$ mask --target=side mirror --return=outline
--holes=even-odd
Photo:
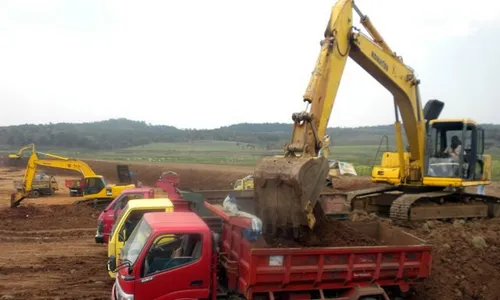
[[[108,263],[108,270],[113,273],[116,268],[116,257],[113,255],[112,254],[109,258]]]

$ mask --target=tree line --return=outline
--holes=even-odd
[[[232,141],[256,145],[263,148],[272,149],[282,148],[285,143],[289,142],[293,124],[279,123],[244,123],[221,127],[216,129],[179,129],[172,126],[147,124],[143,121],[135,121],[122,118],[96,122],[84,123],[71,123],[43,124],[39,125],[29,124],[0,127],[0,146],[4,147],[15,148],[31,143],[44,147],[73,148],[96,150],[110,150],[161,142],[187,142],[199,140],[209,140]],[[328,128],[327,132],[331,137],[332,145],[375,145],[380,143],[383,136],[387,136],[392,145],[394,141],[394,125],[381,125],[368,127],[346,128]],[[500,146],[500,125],[486,124],[482,126],[486,129],[486,146]]]

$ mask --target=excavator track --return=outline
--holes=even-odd
[[[500,198],[491,196],[460,192],[437,191],[427,192],[406,192],[402,191],[397,188],[382,187],[368,189],[350,192],[345,194],[345,199],[351,210],[360,209],[379,214],[390,217],[393,221],[408,221],[443,220],[459,218],[477,218],[500,217]]]
[[[89,206],[93,208],[101,210],[101,209],[105,209],[107,206],[112,200],[113,199],[85,199],[81,200],[77,200],[73,202],[73,204],[80,205],[84,205]]]
[[[410,220],[410,211],[413,204],[419,200],[425,198],[429,199],[434,198],[442,197],[451,194],[446,192],[431,192],[429,193],[408,194],[404,194],[396,199],[392,204],[390,208],[390,218],[396,220]]]

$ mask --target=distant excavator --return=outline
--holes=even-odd
[[[273,233],[292,231],[296,238],[301,228],[314,228],[317,218],[329,213],[328,204],[318,200],[328,169],[327,157],[318,154],[324,143],[323,139],[347,59],[351,58],[393,95],[395,115],[395,127],[397,151],[383,153],[380,165],[372,168],[372,182],[386,184],[376,188],[351,192],[345,195],[347,206],[351,209],[362,209],[388,215],[393,219],[409,221],[418,220],[497,216],[500,211],[498,198],[466,192],[464,188],[490,184],[492,167],[491,156],[484,153],[484,130],[469,118],[437,119],[445,104],[439,100],[429,100],[423,108],[421,102],[419,88],[420,81],[410,67],[404,64],[402,58],[396,55],[376,30],[368,17],[363,15],[353,0],[341,0],[334,5],[321,45],[320,53],[303,99],[306,105],[304,111],[292,114],[293,130],[290,144],[285,145],[283,157],[264,157],[257,164],[254,172],[255,198],[257,211],[264,224],[264,230]],[[353,9],[360,16],[362,24],[372,38],[367,36],[353,26]],[[403,147],[401,117],[410,151]]]
[[[35,148],[35,144],[32,143],[21,147],[18,151],[17,153],[9,154],[8,158],[9,157],[11,159],[20,159],[23,155],[24,152],[28,150],[31,150],[31,154],[32,153],[36,152]]]
[[[85,184],[83,192],[83,196],[86,201],[98,202],[101,201],[109,202],[126,189],[135,187],[135,184],[126,184],[122,185],[108,184],[102,175],[97,175],[85,162],[47,153],[32,151],[27,164],[21,187],[15,193],[11,194],[11,207],[17,207],[24,199],[30,195],[33,189],[33,180],[35,176],[37,167],[39,166],[71,170],[77,171],[83,175]],[[38,155],[47,157],[50,159],[40,159]],[[13,156],[10,158],[20,158],[21,154],[15,157]]]

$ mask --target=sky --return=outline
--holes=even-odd
[[[156,1],[122,0],[0,0],[0,7],[0,122],[0,126],[30,123],[86,122],[117,118],[125,118],[185,128],[215,128],[241,122],[291,122],[291,114],[305,108],[302,99],[320,49],[320,43],[334,0],[211,0]],[[357,0],[356,5],[369,17],[392,49],[412,67],[421,81],[421,100],[438,99],[446,103],[441,117],[473,118],[482,123],[499,123],[495,106],[500,97],[496,89],[500,79],[500,1],[490,0],[463,1],[439,0]],[[368,126],[395,122],[392,95],[353,61],[348,60],[328,126],[343,127]],[[358,16],[354,15],[355,24],[360,28]]]

